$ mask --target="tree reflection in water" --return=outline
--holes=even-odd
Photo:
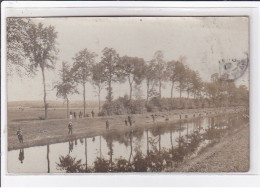
[[[49,144],[47,144],[47,165],[48,169],[47,172],[50,173],[50,165],[49,152],[50,152],[49,149]]]
[[[74,144],[73,141],[69,141],[69,153],[73,151]]]
[[[137,139],[141,136],[143,136],[144,131],[134,132],[135,131],[127,132],[122,135],[113,136],[113,134],[106,134],[104,137],[107,143],[109,150],[108,154],[110,157],[106,159],[100,156],[96,158],[92,167],[86,167],[86,164],[82,164],[81,160],[77,160],[68,155],[60,157],[60,163],[57,165],[59,169],[72,173],[85,172],[161,172],[168,168],[173,166],[177,167],[179,163],[193,154],[204,140],[208,140],[211,142],[217,141],[227,132],[232,128],[235,129],[243,123],[248,122],[248,118],[243,118],[236,116],[229,118],[221,117],[210,118],[209,124],[205,130],[201,130],[201,119],[196,122],[192,133],[187,132],[185,136],[181,136],[182,125],[182,121],[178,123],[179,127],[174,129],[173,125],[167,127],[170,134],[170,140],[171,146],[167,149],[160,146],[161,135],[165,129],[158,125],[153,128],[151,132],[155,138],[148,137],[148,129],[146,132],[147,150],[145,155],[138,146],[133,150],[133,138],[136,134]],[[113,142],[115,139],[125,144],[130,146],[130,154],[128,159],[121,157],[113,159],[112,157],[113,153]],[[179,136],[174,140],[179,144],[176,148],[173,145],[172,135],[173,129],[179,130]],[[101,144],[100,146],[100,153],[101,151]]]
[[[76,160],[76,158],[75,157],[71,157],[69,154],[66,156],[61,156],[59,157],[60,163],[57,163],[57,169],[63,171],[65,170],[67,173],[77,173],[86,172],[85,167],[85,165],[81,163],[83,162],[80,160]]]

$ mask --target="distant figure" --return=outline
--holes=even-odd
[[[132,126],[132,119],[130,115],[129,114],[128,119],[129,125]]]
[[[152,115],[153,123],[155,121],[155,117],[152,113],[151,117]]]
[[[125,121],[125,125],[128,126],[128,123],[126,118]]]
[[[73,114],[71,110],[70,113],[70,118],[72,121]]]
[[[73,126],[72,128],[72,122],[70,121],[68,125],[69,132],[67,133],[70,134],[72,135],[72,130]]]
[[[80,118],[82,118],[82,112],[80,110],[79,117]]]
[[[74,112],[74,119],[76,119],[76,112]]]
[[[168,121],[169,121],[169,118],[167,114],[165,120]]]
[[[109,130],[109,121],[107,119],[106,124],[106,130]]]
[[[91,111],[92,117],[93,119],[95,114],[93,110]]]
[[[23,138],[21,129],[20,127],[17,131],[17,133],[18,139],[20,143],[23,143]]]
[[[20,149],[19,156],[19,158],[17,159],[19,159],[21,163],[23,163],[24,157],[24,149]]]
[[[94,138],[93,136],[92,141],[95,142],[95,137]]]

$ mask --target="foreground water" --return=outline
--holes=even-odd
[[[181,120],[177,123],[171,123],[166,121],[165,123],[155,123],[151,128],[135,131],[122,132],[120,133],[110,132],[102,136],[88,137],[84,137],[67,142],[27,148],[23,149],[13,150],[8,152],[8,173],[51,173],[100,172],[158,172],[162,171],[166,168],[175,166],[185,159],[196,156],[199,151],[222,137],[224,133],[235,128],[248,121],[240,114],[233,114],[220,116],[195,118],[188,120]]]

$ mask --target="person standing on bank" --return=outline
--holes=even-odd
[[[67,133],[71,135],[72,135],[72,129],[73,129],[72,125],[72,121],[70,121],[68,125],[69,132]]]
[[[106,124],[106,130],[109,130],[109,121],[107,119]]]
[[[152,115],[153,122],[155,122],[155,117],[152,113],[151,117]]]
[[[17,133],[18,139],[20,143],[23,143],[23,138],[21,129],[20,127],[17,131]]]
[[[82,114],[81,110],[79,113],[79,120],[81,118]]]
[[[70,120],[72,120],[73,114],[71,110],[70,113]]]
[[[129,125],[132,126],[132,119],[130,115],[129,114],[128,119]]]

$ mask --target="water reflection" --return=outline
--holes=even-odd
[[[68,144],[69,142],[69,153],[73,151],[74,144],[73,141],[69,141]]]
[[[87,138],[85,138],[85,159],[86,163],[85,161],[86,167],[86,171],[87,169],[88,164],[87,159],[88,159],[87,152]]]
[[[236,128],[242,124],[248,122],[248,119],[242,117],[236,113],[236,115],[209,117],[191,118],[190,120],[180,119],[178,123],[172,123],[168,121],[164,123],[156,123],[148,129],[144,130],[134,130],[118,133],[111,131],[107,132],[104,136],[99,136],[88,138],[87,137],[74,140],[66,143],[52,144],[52,154],[50,154],[50,145],[47,145],[47,172],[66,172],[70,173],[95,172],[160,172],[169,167],[177,167],[179,163],[199,152],[202,146],[219,140],[228,130]],[[24,151],[22,148],[19,152],[20,171],[25,172],[31,172],[27,165],[37,157],[32,154],[28,155],[26,163],[24,161]],[[12,154],[18,150],[10,151],[10,160]],[[67,150],[66,148],[69,143],[69,152],[63,150]],[[35,148],[27,148],[29,152]],[[39,149],[44,148],[45,147],[37,147]],[[76,143],[79,139],[80,144]],[[39,166],[39,172],[41,171]]]
[[[82,164],[81,158],[80,160],[76,160],[76,158],[71,157],[69,154],[65,156],[60,156],[59,159],[59,163],[57,163],[57,169],[62,171],[65,170],[65,172],[70,173],[78,173],[85,172],[84,165],[85,164]]]
[[[21,163],[23,163],[24,157],[24,149],[20,149],[19,155],[18,159],[19,159]]]

